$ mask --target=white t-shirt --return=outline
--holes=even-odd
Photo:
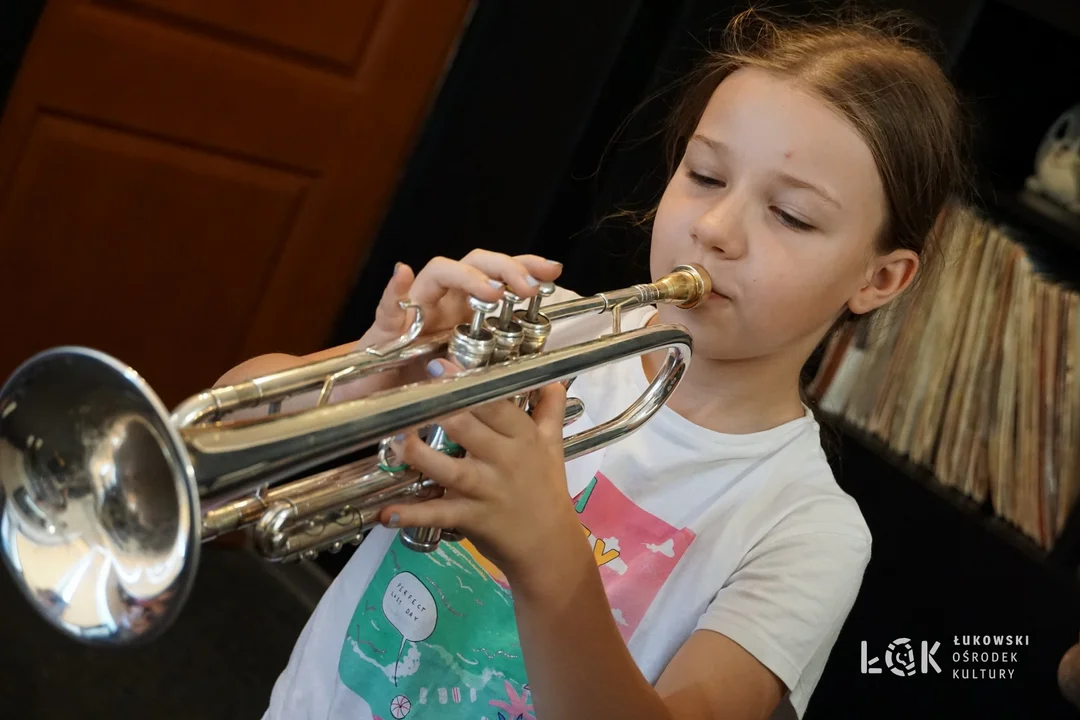
[[[702,429],[665,406],[631,437],[567,463],[568,488],[597,562],[616,622],[642,674],[654,684],[681,645],[699,628],[721,633],[738,643],[778,676],[790,691],[774,717],[801,717],[859,589],[871,550],[871,537],[857,504],[837,486],[820,444],[819,427],[811,414],[765,431],[737,436]],[[508,585],[500,572],[468,543],[445,542],[431,554],[411,552],[397,540],[397,530],[376,527],[329,587],[300,635],[289,662],[275,684],[264,720],[528,719],[534,718]],[[612,418],[642,393],[648,381],[637,357],[581,374],[568,393],[583,400],[587,414],[566,429],[567,435]],[[549,348],[595,338],[611,329],[608,314],[556,322]],[[624,330],[644,326],[656,309],[648,306],[623,316]],[[562,289],[550,301],[575,297]]]

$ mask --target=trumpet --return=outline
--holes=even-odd
[[[442,487],[395,458],[388,439],[405,430],[419,430],[431,447],[460,457],[464,452],[439,426],[436,420],[490,401],[510,399],[528,412],[537,389],[554,381],[568,383],[587,370],[666,348],[666,360],[644,393],[617,416],[563,439],[567,461],[625,438],[646,423],[675,391],[691,359],[692,339],[684,326],[666,323],[622,332],[620,313],[645,304],[666,303],[692,309],[712,292],[709,275],[698,265],[681,265],[657,281],[544,306],[555,287],[545,283],[527,304],[508,291],[500,304],[470,297],[471,322],[424,337],[422,308],[402,302],[413,318],[403,335],[393,341],[195,394],[170,412],[136,370],[103,352],[75,345],[52,348],[27,359],[0,388],[0,546],[6,565],[26,598],[53,627],[79,641],[99,645],[128,645],[151,641],[173,623],[191,591],[202,543],[236,530],[251,532],[257,553],[271,562],[306,560],[362,542],[383,507],[396,502],[421,502],[442,495]],[[457,375],[409,383],[350,400],[330,402],[334,388],[376,373],[441,356],[450,357],[465,370]],[[554,323],[564,319],[610,312],[612,333],[568,347],[544,349]],[[410,550],[429,553],[461,536],[452,528],[403,528],[398,539]],[[282,412],[282,401],[300,394],[315,398],[310,407]],[[265,406],[266,416],[229,420],[229,413]],[[582,415],[581,401],[570,399],[566,423]]]

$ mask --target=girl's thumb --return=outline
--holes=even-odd
[[[379,330],[389,333],[399,333],[403,331],[407,311],[400,307],[400,301],[406,300],[414,279],[413,271],[409,266],[403,263],[397,263],[392,277],[385,289],[376,310],[375,325]]]
[[[426,371],[429,376],[433,377],[454,376],[461,372],[463,368],[447,358],[438,358],[429,361],[426,367]]]
[[[554,382],[540,388],[539,395],[539,400],[532,412],[532,417],[540,428],[561,437],[566,408],[566,387],[560,382]]]

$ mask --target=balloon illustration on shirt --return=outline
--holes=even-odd
[[[411,708],[411,703],[404,695],[400,695],[392,699],[390,713],[396,720],[400,720],[408,714]]]
[[[406,640],[416,643],[427,639],[435,629],[438,615],[435,601],[430,592],[416,576],[409,572],[400,572],[392,578],[383,596],[383,611],[387,619],[403,636],[395,664],[394,684],[397,685],[397,668]]]

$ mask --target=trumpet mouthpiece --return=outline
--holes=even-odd
[[[712,290],[711,278],[705,269],[697,264],[685,264],[677,266],[672,272],[653,283],[658,287],[659,295],[657,301],[670,303],[685,309],[693,308],[708,296]]]

